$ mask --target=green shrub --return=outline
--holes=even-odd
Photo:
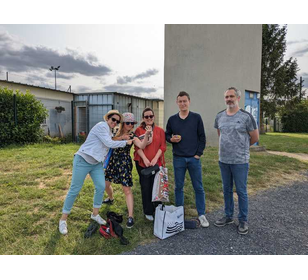
[[[308,133],[308,100],[305,100],[295,105],[293,108],[289,109],[283,109],[282,112],[281,117],[281,121],[283,125],[283,132],[299,132],[297,133],[304,132]]]
[[[61,143],[61,139],[58,137],[52,137],[48,135],[45,135],[43,138],[43,142],[55,144],[59,144]]]
[[[0,87],[0,146],[4,146],[12,144],[16,144],[35,143],[42,139],[43,135],[43,132],[40,126],[41,124],[48,115],[47,110],[42,103],[35,98],[36,97],[29,92],[23,93],[17,90],[15,92],[11,89]],[[14,104],[13,102],[14,94],[16,94],[17,116],[17,125],[15,125],[14,114]]]
[[[72,142],[72,134],[69,134],[65,136],[61,138],[62,137],[52,137],[48,135],[45,135],[43,138],[43,142],[47,143],[58,144],[67,144]]]
[[[70,133],[68,134],[62,138],[60,138],[62,144],[66,144],[74,142],[72,140],[72,134]]]
[[[77,138],[77,141],[78,143],[83,144],[84,143],[86,139],[86,135],[81,133],[80,132]]]

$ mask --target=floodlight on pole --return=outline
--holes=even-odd
[[[53,71],[54,69],[55,73],[55,91],[56,89],[56,71],[59,70],[60,66],[56,67],[50,66],[52,67],[48,70]]]

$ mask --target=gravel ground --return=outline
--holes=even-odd
[[[223,209],[206,214],[210,224],[210,228],[200,228],[192,230],[186,230],[174,236],[164,240],[157,240],[147,245],[139,246],[132,251],[123,253],[133,255],[209,255],[213,254],[218,255],[264,255],[268,254],[275,255],[308,255],[308,218],[307,214],[308,206],[308,181],[304,182],[297,182],[288,187],[280,187],[260,192],[259,194],[252,197],[249,202],[249,233],[246,235],[238,235],[235,223],[221,228],[214,227],[214,221],[223,216]],[[237,204],[234,211],[237,215]]]

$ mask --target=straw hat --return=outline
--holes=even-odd
[[[108,121],[108,116],[116,114],[117,115],[120,117],[120,122],[123,122],[123,118],[122,114],[120,114],[118,110],[111,110],[106,114],[104,116],[104,120],[107,121]]]
[[[125,112],[127,113],[123,113],[123,122],[133,122],[133,123],[137,124],[137,122],[134,117],[134,114],[129,112]]]

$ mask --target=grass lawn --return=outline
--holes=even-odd
[[[265,146],[267,150],[295,153],[304,153],[308,154],[308,133],[267,133],[264,135],[260,135],[260,145]]]
[[[134,200],[136,225],[131,229],[127,229],[123,223],[124,235],[131,243],[127,246],[120,245],[119,240],[115,239],[106,240],[97,233],[89,239],[84,239],[84,233],[90,223],[90,218],[94,188],[91,179],[87,178],[82,190],[75,203],[68,221],[69,234],[63,237],[58,231],[58,222],[61,215],[61,211],[71,178],[73,154],[78,150],[79,146],[75,144],[58,145],[48,144],[37,144],[33,145],[9,147],[0,150],[0,218],[1,222],[0,233],[0,254],[118,254],[154,239],[152,223],[144,219],[142,211],[141,193],[136,170],[134,168]],[[251,159],[249,181],[249,193],[252,194],[259,190],[300,178],[301,171],[308,169],[308,164],[294,159],[262,153],[252,152]],[[207,212],[223,205],[217,149],[209,147],[202,158],[203,180],[206,193]],[[123,213],[126,221],[126,209],[125,198],[120,186],[114,186],[115,194],[115,203],[111,206],[102,206],[100,213],[105,219],[107,210]],[[194,193],[187,173],[187,179],[185,185],[185,214],[187,218],[196,216]],[[174,204],[174,195],[171,146],[167,147],[166,160],[169,173],[171,192],[171,203]],[[213,221],[210,222],[213,227]]]

